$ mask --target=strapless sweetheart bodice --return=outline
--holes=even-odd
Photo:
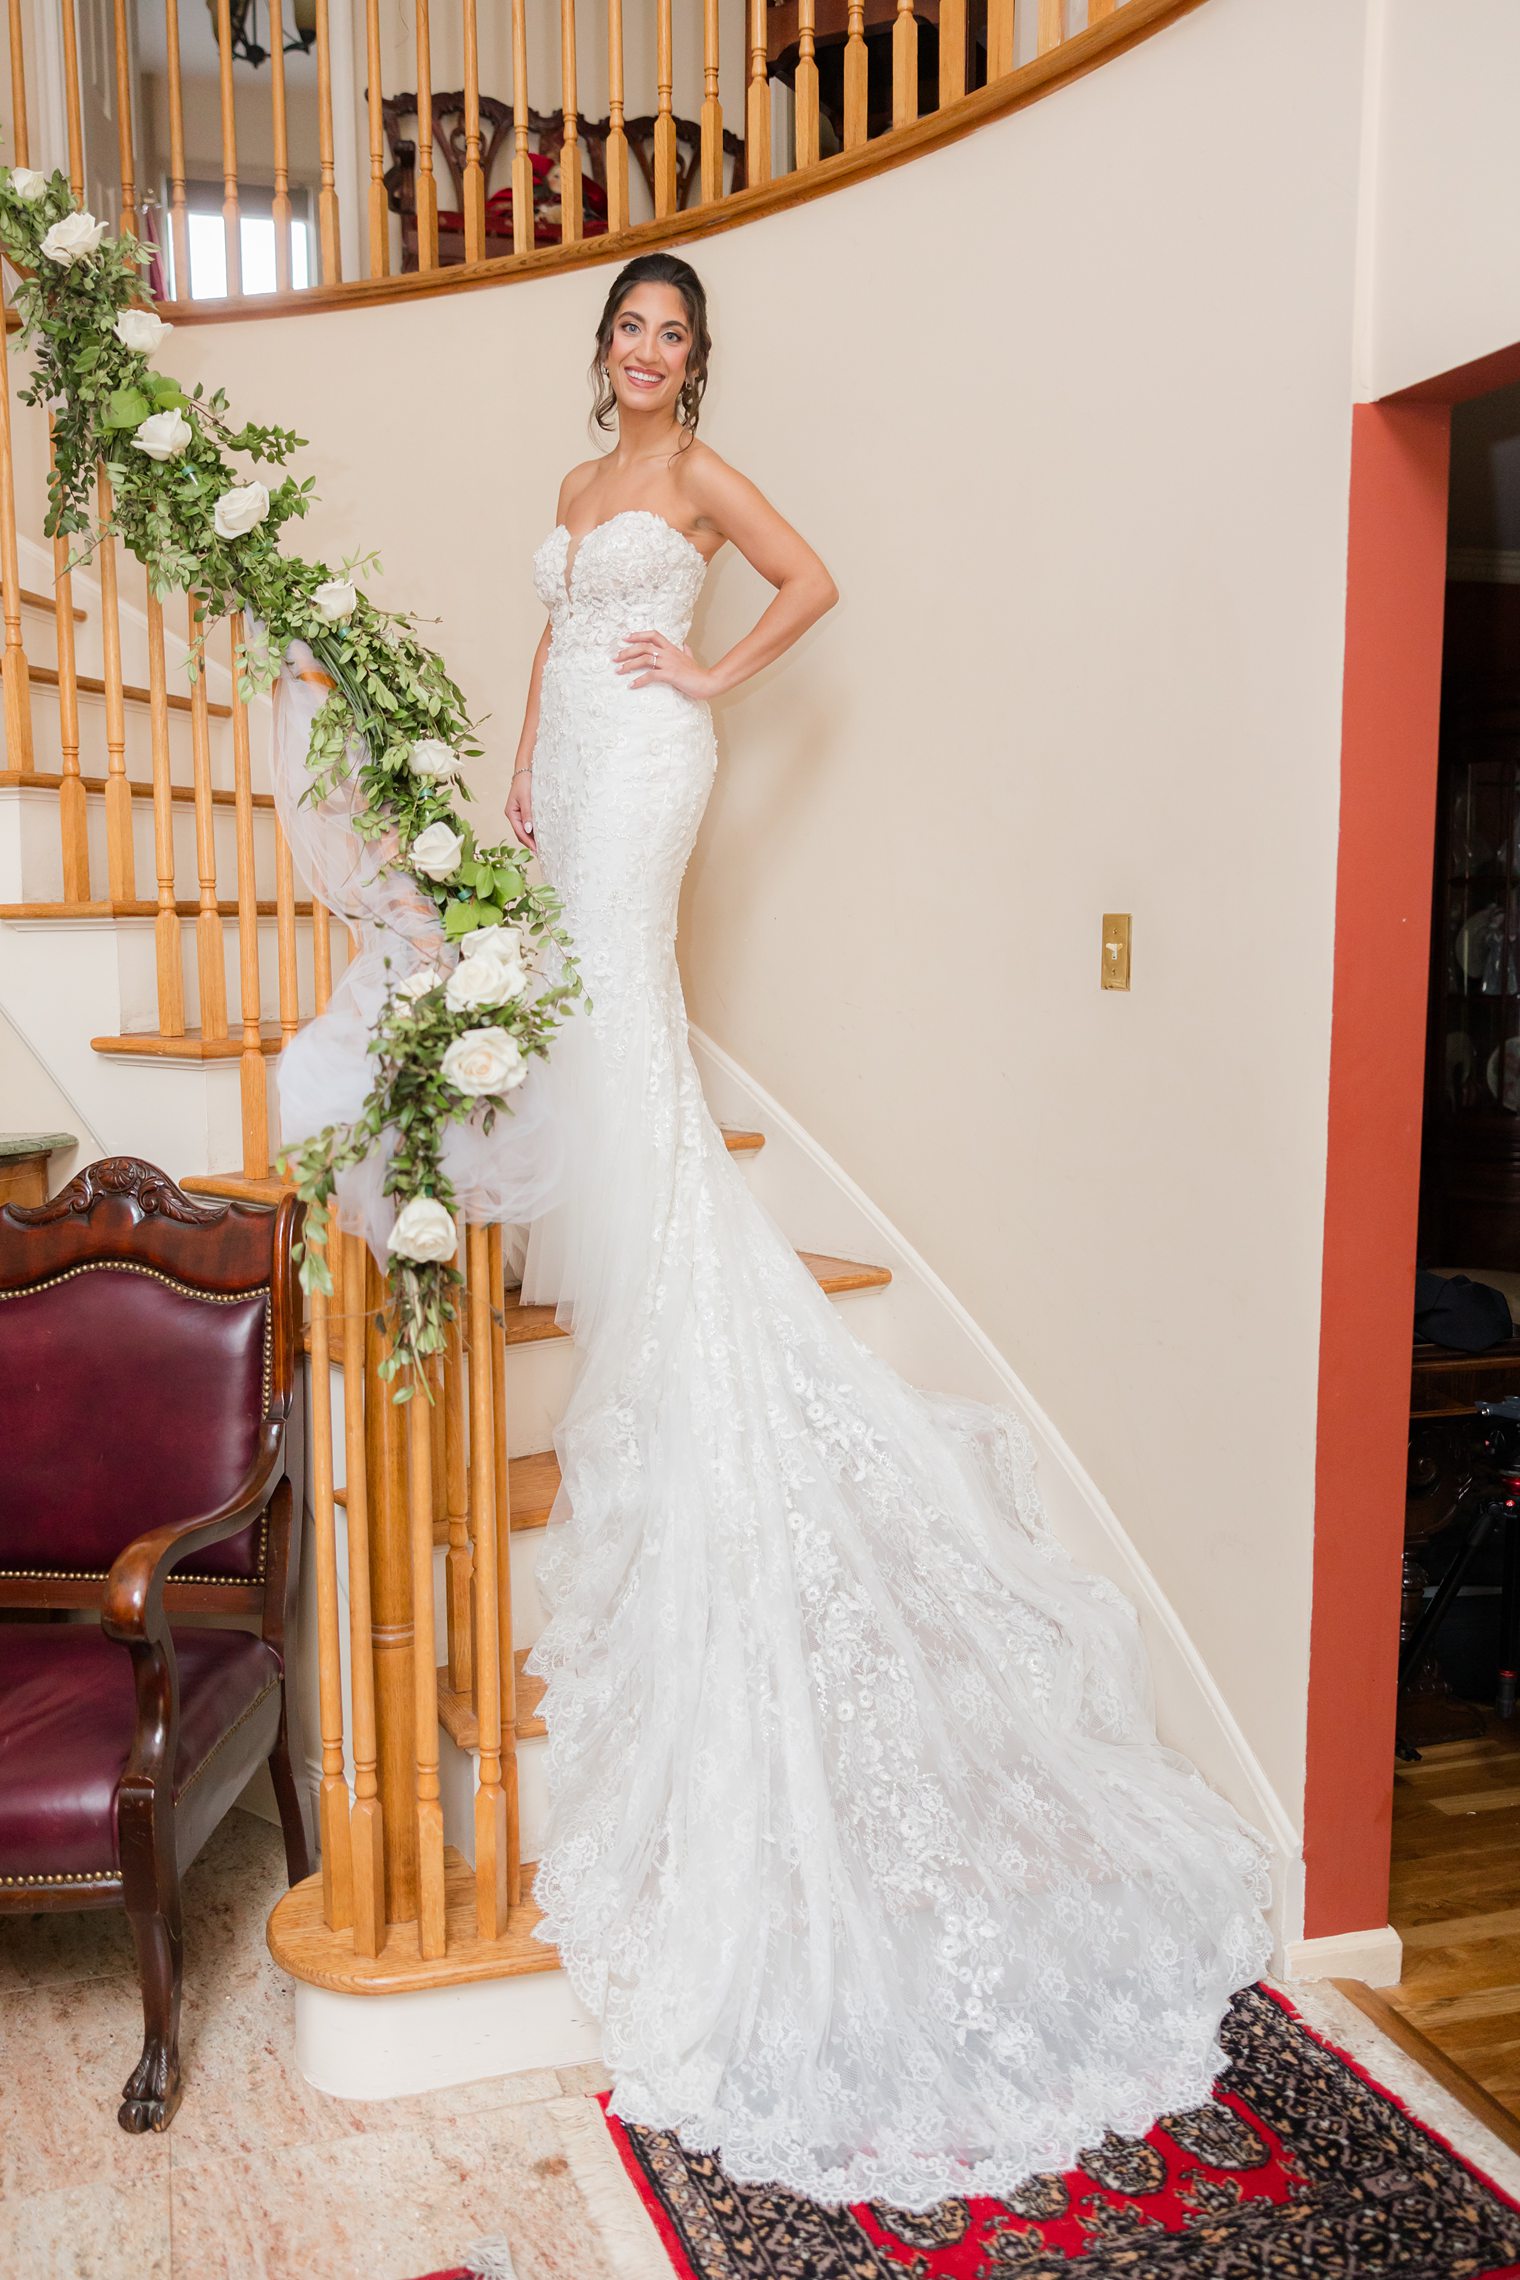
[[[577,542],[562,523],[549,532],[532,559],[535,589],[551,618],[554,646],[606,653],[631,630],[656,629],[678,644],[685,642],[708,564],[702,554],[676,527],[651,510],[624,510],[592,528]]]

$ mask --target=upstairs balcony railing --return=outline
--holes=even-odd
[[[683,0],[399,0],[8,0],[7,153],[18,163],[63,168],[92,212],[153,242],[152,290],[161,302],[253,300],[304,292],[369,298],[605,256],[609,239],[633,248],[722,225],[892,163],[1044,93],[1199,3],[1185,0]]]

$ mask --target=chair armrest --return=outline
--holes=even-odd
[[[262,1512],[282,1475],[285,1433],[284,1419],[270,1414],[260,1427],[258,1452],[233,1497],[212,1513],[167,1523],[135,1539],[117,1556],[107,1579],[102,1608],[102,1627],[107,1635],[126,1645],[146,1642],[161,1604],[162,1589],[170,1570],[181,1559],[210,1544],[237,1534]]]

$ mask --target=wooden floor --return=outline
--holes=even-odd
[[[1404,1942],[1404,1977],[1386,1996],[1424,2035],[1494,2096],[1512,2114],[1520,2117],[1520,1717],[1505,1723],[1491,1715],[1483,1737],[1426,1748],[1419,1764],[1399,1766],[1395,1784],[1390,1919]]]

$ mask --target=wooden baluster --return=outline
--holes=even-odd
[[[514,150],[512,172],[513,254],[531,251],[534,242],[533,181],[529,143],[529,113],[526,0],[512,0],[512,26]]]
[[[1112,16],[1117,0],[1088,0],[1088,15],[1087,19],[1089,28],[1098,22]]]
[[[369,266],[372,277],[390,274],[390,233],[388,198],[385,186],[386,152],[383,111],[382,59],[379,0],[366,0],[367,113],[369,134],[370,172],[368,211],[369,234]]]
[[[345,1514],[348,1545],[350,1672],[354,1785],[351,1836],[354,1943],[358,1955],[377,1956],[384,1941],[386,1925],[385,1815],[379,1788],[365,1404],[369,1388],[366,1373],[368,1254],[360,1236],[343,1236],[334,1265],[335,1285],[342,1295],[343,1329],[345,1458]]]
[[[1015,45],[1015,0],[987,0],[987,77],[989,82],[1008,73],[1014,67]]]
[[[447,1341],[442,1378],[446,1507],[448,1528],[447,1583],[448,1684],[455,1693],[469,1696],[475,1688],[476,1666],[471,1620],[472,1560],[465,1440],[465,1365],[460,1322],[457,1318],[447,1326]]]
[[[3,712],[5,736],[5,765],[8,771],[30,774],[34,768],[30,674],[22,634],[21,594],[10,387],[4,301],[0,290],[0,602],[4,623],[4,653],[0,676],[3,681]]]
[[[485,257],[485,186],[481,158],[478,27],[476,0],[463,0],[464,66],[464,118],[465,154],[463,172],[463,219],[466,262],[475,262]]]
[[[69,181],[76,200],[83,197],[83,139],[80,72],[74,0],[59,0],[61,17]]]
[[[271,119],[273,150],[273,185],[272,208],[276,291],[290,291],[293,283],[292,205],[289,193],[289,157],[282,0],[269,0],[271,87]]]
[[[232,297],[242,293],[241,251],[236,126],[230,0],[217,0],[216,18],[219,65],[220,132],[223,180],[223,216],[226,260],[226,291]]]
[[[655,212],[657,218],[663,218],[677,210],[677,145],[672,103],[673,91],[673,45],[671,0],[657,0],[657,100],[653,147]]]
[[[277,815],[272,819],[275,838],[276,906],[278,977],[278,1004],[282,1052],[293,1040],[299,1027],[299,969],[297,937],[295,876],[290,846]]]
[[[114,0],[115,78],[121,207],[121,233],[136,235],[137,226],[130,34],[127,0]]]
[[[415,0],[416,29],[417,127],[415,171],[416,230],[419,270],[428,270],[438,267],[437,191],[433,163],[433,141],[434,127],[432,101],[429,0]]]
[[[939,46],[938,103],[943,108],[966,93],[966,43],[967,17],[966,0],[940,0],[938,32]]]
[[[609,127],[605,150],[605,164],[609,235],[615,235],[627,228],[629,221],[629,155],[625,123],[625,103],[622,0],[608,0]]]
[[[319,185],[318,203],[321,279],[323,285],[341,282],[340,211],[336,187],[333,122],[333,93],[328,0],[315,0],[318,111]]]
[[[918,26],[911,0],[896,0],[892,39],[893,127],[900,127],[912,123],[918,117]]]
[[[563,107],[563,128],[560,159],[561,220],[561,243],[578,242],[582,235],[582,181],[581,154],[578,136],[578,111],[575,0],[561,0],[561,51]]]
[[[1064,13],[1064,0],[1039,0],[1037,27],[1037,53],[1042,54],[1063,43],[1065,36]]]
[[[178,0],[165,0],[165,22],[167,61],[169,152],[169,221],[174,297],[186,300],[190,299],[190,270],[183,92],[181,67]]]
[[[386,1916],[390,1922],[412,1922],[418,1915],[415,1661],[420,1656],[436,1694],[433,1638],[416,1639],[406,1452],[404,1445],[404,1411],[392,1401],[393,1382],[378,1373],[391,1354],[392,1318],[384,1308],[382,1276],[366,1251],[369,1305],[365,1339],[365,1411],[371,1515],[372,1639],[375,1667],[379,1788],[384,1807]]]
[[[98,548],[105,715],[108,769],[105,799],[108,865],[108,895],[112,901],[131,902],[136,898],[132,805],[125,759],[126,728],[115,537],[107,530]],[[114,502],[103,463],[98,470],[99,517],[103,528],[110,523]]]
[[[719,80],[719,0],[703,0],[703,100],[701,110],[700,174],[701,196],[703,204],[716,203],[724,194],[725,181],[722,107]]]
[[[495,1493],[495,1443],[491,1257],[492,1248],[486,1227],[470,1226],[467,1235],[469,1329],[470,1504],[475,1546],[474,1570],[479,1781],[475,1798],[475,1844],[477,1928],[482,1939],[498,1939],[506,1932],[508,1916],[509,1824],[503,1760],[503,1715],[498,1575],[498,1532]]]
[[[866,142],[868,121],[868,55],[864,34],[865,0],[847,0],[846,43],[843,64],[844,124],[844,148],[852,149]],[[989,6],[998,4],[998,0],[989,0]]]
[[[195,939],[200,1031],[203,1041],[219,1041],[228,1036],[223,925],[218,907],[209,721],[205,673],[206,659],[202,652],[191,690],[194,806],[198,883],[198,904]],[[188,630],[192,652],[201,639],[200,605],[193,593],[187,596]]]
[[[182,1037],[186,1030],[181,933],[176,903],[175,856],[169,713],[162,604],[149,582],[146,601],[156,886],[155,953],[159,1033],[166,1037]]]
[[[324,1010],[331,996],[332,985],[331,930],[330,914],[322,904],[316,903],[313,908],[314,1007],[317,1012]]]
[[[230,623],[233,677],[232,730],[235,811],[241,1043],[240,1082],[244,1177],[265,1179],[270,1171],[267,1084],[263,1050],[258,905],[248,710],[238,691],[247,671],[243,614],[233,611]]]
[[[506,1370],[503,1239],[500,1225],[489,1229],[490,1352],[491,1356],[491,1445],[496,1533],[496,1598],[503,1755],[502,1773],[507,1823],[507,1894],[510,1907],[519,1905],[522,1895],[516,1730],[516,1687],[510,1554],[510,1508],[506,1413]]]
[[[28,113],[21,0],[8,0],[9,55],[10,67],[12,164],[24,166],[30,165],[29,150]]]
[[[820,154],[819,129],[819,78],[816,60],[815,20],[815,0],[799,0],[798,13],[799,51],[794,83],[795,112],[795,159],[798,170],[809,168],[818,162]]]
[[[55,636],[58,671],[59,734],[61,758],[60,815],[64,899],[69,902],[90,900],[87,802],[80,771],[78,693],[69,537],[59,532],[52,540],[55,581]],[[49,464],[54,465],[53,426],[49,418]]]
[[[315,1540],[319,1702],[322,1762],[319,1796],[319,1818],[324,1920],[331,1930],[351,1928],[355,1919],[349,1797],[344,1766],[340,1625],[334,1495],[333,1434],[328,1296],[313,1290],[310,1299],[310,1400],[312,1447],[312,1504]],[[341,1260],[336,1256],[341,1240],[335,1225],[329,1224],[326,1259],[337,1291],[341,1291]]]
[[[749,0],[749,61],[746,108],[746,180],[748,187],[766,183],[771,180],[770,125],[770,95],[767,71],[767,0]]]
[[[412,1401],[407,1405],[414,1645],[413,1662],[414,1684],[419,1953],[425,1958],[441,1956],[446,1950],[446,1925],[443,1834],[439,1768],[439,1727],[435,1664],[435,1616],[433,1569],[434,1505],[431,1445],[433,1411],[420,1375]]]

